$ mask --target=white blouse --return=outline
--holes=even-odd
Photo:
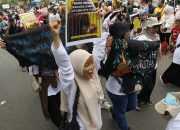
[[[68,98],[68,110],[69,116],[68,118],[70,122],[72,119],[73,106],[76,92],[76,88],[74,78],[74,71],[71,63],[70,58],[67,53],[62,43],[63,42],[58,43],[60,44],[58,48],[55,48],[52,43],[51,48],[51,49],[55,59],[56,63],[58,67],[59,78],[61,85],[62,89],[67,96]]]
[[[94,42],[93,51],[92,52],[96,65],[96,69],[99,70],[101,68],[100,63],[105,57],[106,53],[105,51],[106,45],[106,41],[109,34],[108,32],[103,32],[102,36],[100,40]]]
[[[175,49],[173,57],[173,63],[180,65],[180,47],[179,47]],[[176,45],[177,47],[180,43],[180,35],[178,35],[177,42],[176,41]]]

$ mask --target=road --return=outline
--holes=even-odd
[[[41,111],[40,101],[37,93],[34,92],[31,86],[32,79],[27,73],[22,71],[17,62],[16,59],[9,54],[4,50],[0,50],[0,102],[5,100],[4,104],[0,105],[0,130],[57,130],[57,128],[49,121],[44,118]],[[132,130],[165,130],[166,125],[169,118],[160,115],[156,113],[154,109],[154,105],[145,107],[139,112],[131,112],[127,114],[128,120]],[[171,85],[165,86],[162,85],[159,80],[159,76],[167,67],[170,63],[172,57],[168,55],[169,56],[164,56],[160,59],[156,86],[153,92],[152,99],[153,103],[155,103],[164,97],[167,92],[172,91],[176,91],[179,89]],[[118,130],[118,129],[114,120],[112,120],[110,112],[103,111],[103,130]]]

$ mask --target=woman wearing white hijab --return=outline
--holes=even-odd
[[[78,113],[78,121],[80,125],[80,130],[100,130],[102,126],[101,111],[101,104],[100,104],[104,97],[100,81],[98,78],[97,72],[95,68],[95,65],[93,60],[93,56],[86,51],[81,49],[77,49],[79,50],[76,50],[70,54],[70,58],[75,72],[75,79],[77,86],[78,87],[79,87],[80,92],[80,96],[79,98],[77,111]]]

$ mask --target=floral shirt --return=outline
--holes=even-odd
[[[128,62],[129,64],[130,60],[128,56],[127,47],[127,43],[124,41],[120,39],[114,39],[113,44],[114,48],[113,46],[114,51],[113,49],[114,53],[114,58],[113,65],[113,69],[117,69],[116,68],[122,61],[122,53],[124,53],[124,56],[125,58]]]
[[[155,69],[157,60],[158,53],[159,52],[155,50],[153,51],[149,51],[139,52],[137,56],[136,57],[132,57],[131,67],[134,73],[137,73],[142,75],[143,76],[147,73],[148,73]]]
[[[149,46],[147,42],[149,41],[154,42],[152,41],[157,42],[159,41],[159,45],[160,47],[160,42],[158,37],[153,39],[151,39],[145,34],[143,34],[139,36],[134,39],[141,41],[144,41],[144,51],[138,52],[137,52],[136,56],[133,57],[132,60],[133,58],[132,64],[132,68],[134,71],[135,72],[141,74],[143,76],[148,73],[154,70],[155,68],[156,70],[157,64],[157,60],[159,49],[160,48],[153,49],[149,49]]]

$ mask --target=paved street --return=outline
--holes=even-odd
[[[43,116],[41,111],[40,102],[37,94],[33,92],[31,85],[31,77],[26,73],[21,71],[21,69],[18,64],[14,57],[13,57],[3,50],[0,50],[0,102],[4,100],[6,101],[4,105],[0,105],[0,130],[57,130],[50,121],[45,120]],[[134,112],[128,113],[128,119],[132,130],[164,130],[167,123],[168,119],[164,117],[157,114],[154,109],[154,106],[144,107],[141,112]],[[154,90],[152,99],[153,103],[158,101],[165,96],[166,92],[169,91],[177,90],[178,88],[171,86],[166,87],[161,84],[159,80],[159,74],[163,72],[170,62],[171,58],[170,56],[166,56],[161,58],[159,65],[158,75],[157,78],[158,78],[155,90]],[[103,130],[118,130],[115,123],[112,119],[110,114],[105,111],[103,113],[104,123]]]

